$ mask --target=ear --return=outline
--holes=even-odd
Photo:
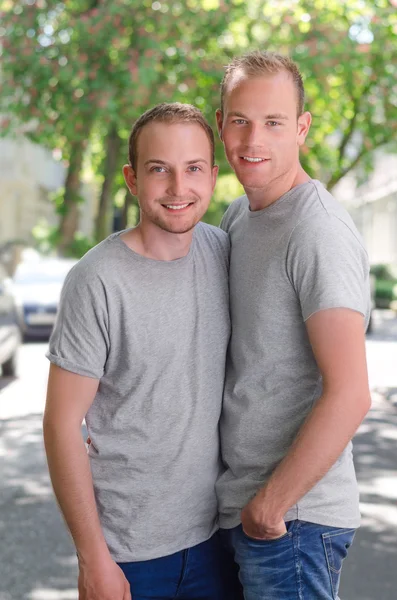
[[[122,170],[126,184],[132,195],[136,196],[137,194],[137,181],[136,174],[135,172],[131,166],[126,164],[127,165],[124,165]]]
[[[298,146],[302,146],[305,142],[305,140],[309,131],[312,119],[311,114],[307,111],[298,117],[297,140]]]
[[[223,117],[223,115],[220,109],[217,109],[216,112],[216,116],[217,128],[220,140],[223,141],[222,138]]]
[[[216,165],[212,167],[212,194],[214,191],[215,187],[219,170],[219,166]]]

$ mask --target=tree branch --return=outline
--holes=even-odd
[[[334,173],[330,179],[326,184],[326,186],[329,191],[350,171],[357,165],[364,155],[371,152],[364,147],[362,149],[355,158],[348,166],[343,169],[339,169],[336,173]]]
[[[327,189],[330,191],[346,174],[357,166],[360,161],[365,155],[373,153],[377,149],[389,143],[393,139],[393,135],[389,134],[384,137],[382,141],[378,143],[373,148],[366,148],[364,145],[361,150],[355,158],[351,162],[349,165],[342,169],[340,169],[330,178],[326,184]]]
[[[344,154],[346,147],[351,139],[355,129],[356,122],[359,112],[360,99],[368,93],[371,87],[373,82],[369,81],[362,91],[362,92],[352,97],[354,114],[350,120],[347,128],[344,134],[340,145],[338,151],[338,164],[340,168],[344,158]]]

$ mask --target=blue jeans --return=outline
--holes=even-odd
[[[132,599],[137,600],[155,599],[160,600],[236,600],[242,596],[235,596],[235,590],[241,589],[236,570],[232,559],[221,543],[219,533],[216,533],[211,539],[198,545],[165,557],[145,561],[124,563],[118,563],[130,584]]]
[[[245,600],[338,600],[338,591],[343,560],[347,557],[348,550],[353,541],[355,530],[329,527],[298,520],[287,522],[287,533],[280,538],[270,541],[256,540],[247,536],[240,525],[230,530],[221,530],[224,545],[229,548],[239,568],[239,577],[243,587]]]

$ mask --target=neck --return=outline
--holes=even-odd
[[[173,233],[163,230],[153,223],[148,223],[142,220],[134,229],[128,231],[121,236],[124,242],[129,247],[135,252],[143,256],[154,260],[167,261],[176,260],[185,256],[188,254],[192,240],[193,230],[180,234]]]
[[[294,172],[290,172],[283,177],[273,181],[268,185],[261,188],[244,188],[249,201],[250,207],[252,211],[257,211],[267,207],[276,201],[282,196],[296,186],[306,182],[311,179],[299,164],[298,168]]]

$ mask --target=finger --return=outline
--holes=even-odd
[[[130,586],[127,580],[125,583],[125,584],[123,600],[132,600],[131,592],[130,590]]]
[[[283,537],[287,534],[287,530],[285,528],[285,531],[275,534],[267,534],[265,538],[263,538],[269,541],[274,541],[279,539]]]
[[[258,539],[259,540],[264,539],[264,537],[259,531],[255,530],[247,529],[243,527],[243,533],[247,536],[254,539]]]
[[[255,540],[262,541],[273,541],[283,537],[287,532],[287,528],[283,531],[277,532],[267,532],[260,529],[247,529],[243,527],[242,529],[244,534],[250,538]]]

